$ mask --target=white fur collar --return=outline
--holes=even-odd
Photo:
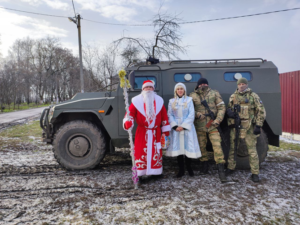
[[[185,103],[185,102],[189,103],[192,99],[192,97],[186,96],[187,97],[178,98],[179,101],[177,102]],[[173,98],[169,100],[172,104],[175,100],[175,98]]]
[[[142,115],[146,117],[144,107],[144,103],[142,94],[140,94],[132,98],[132,103]],[[156,94],[155,93],[156,109],[156,115],[160,112],[163,106],[164,102],[162,98]]]

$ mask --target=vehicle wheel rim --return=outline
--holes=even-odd
[[[70,137],[67,142],[67,147],[66,145],[69,154],[74,157],[78,158],[82,158],[87,156],[88,155],[89,155],[91,148],[91,142],[87,136],[80,134],[79,136],[78,134]]]

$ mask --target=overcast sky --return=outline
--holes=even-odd
[[[183,37],[183,45],[189,45],[186,55],[180,55],[180,59],[214,59],[237,58],[263,58],[274,62],[280,72],[300,70],[300,10],[291,11],[258,16],[227,20],[200,23],[184,24],[180,26]],[[149,23],[160,7],[163,2],[162,11],[171,14],[179,14],[183,21],[195,21],[260,13],[279,10],[300,7],[300,0],[183,0],[101,0],[74,0],[76,13],[80,13],[83,18],[82,23],[82,45],[96,42],[104,46],[119,38],[124,34],[131,37],[148,38],[153,37],[153,27],[123,26],[108,25],[86,21],[91,20],[108,23],[139,24]],[[73,53],[78,55],[78,40],[76,25],[64,18],[42,16],[12,11],[0,8],[0,28],[1,42],[0,49],[3,56],[7,55],[9,49],[15,40],[27,37],[34,38],[41,38],[49,35],[59,37],[63,46],[72,49]],[[0,7],[47,14],[70,17],[74,16],[72,0],[0,0]]]

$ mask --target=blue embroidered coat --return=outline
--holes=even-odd
[[[171,126],[170,139],[171,137],[170,145],[166,152],[166,156],[172,156],[185,155],[190,158],[197,158],[201,157],[201,153],[196,132],[194,125],[195,113],[193,102],[191,97],[187,97],[183,96],[182,98],[177,98],[175,107],[173,110],[172,106],[175,99],[173,98],[169,100],[168,109],[168,114],[169,122]],[[184,130],[180,132],[175,131],[173,128],[177,126],[180,126],[184,128]]]

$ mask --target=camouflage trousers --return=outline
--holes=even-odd
[[[208,135],[210,140],[212,144],[214,155],[214,159],[216,163],[216,164],[225,163],[224,156],[221,145],[221,138],[219,133],[217,129],[215,128],[208,132]],[[206,148],[207,140],[207,132],[203,131],[198,131],[197,129],[197,133],[198,141],[199,143],[202,156],[200,159],[200,161],[208,161],[209,159],[208,152]]]
[[[247,131],[245,141],[247,146],[249,157],[249,161],[252,175],[253,174],[259,174],[259,160],[256,148],[257,138],[258,135],[254,135],[253,132],[253,125],[251,125],[251,127]],[[234,160],[234,149],[235,133],[235,129],[233,128],[230,133],[230,148],[228,160],[228,168],[232,170],[234,170],[236,166],[236,162]],[[239,138],[238,147],[239,145],[240,140]]]

